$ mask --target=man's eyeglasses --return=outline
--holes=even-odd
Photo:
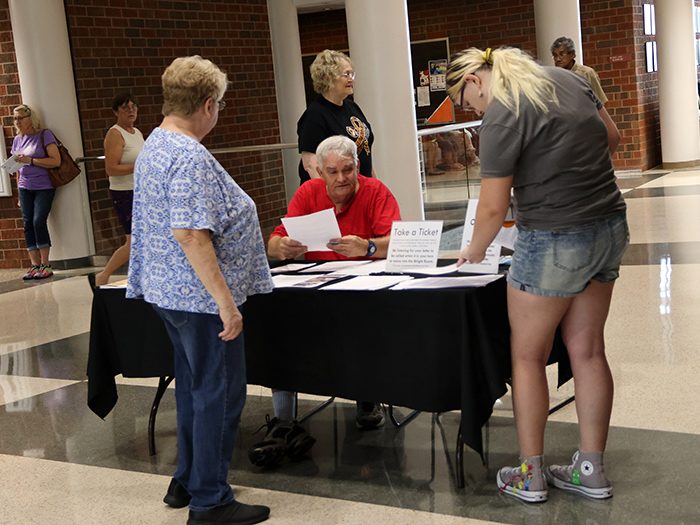
[[[557,53],[552,53],[552,57],[555,59],[559,58],[563,58],[571,54],[571,52],[569,51],[563,51],[565,52]]]
[[[131,105],[122,105],[118,108],[126,112],[134,110],[138,110],[139,108],[138,104],[135,104]]]
[[[344,79],[354,80],[356,75],[355,72],[346,72],[344,73],[343,73],[339,76],[346,78]]]
[[[224,100],[221,100],[217,101],[218,106],[220,112],[222,110],[226,107],[226,103]]]

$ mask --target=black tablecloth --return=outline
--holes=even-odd
[[[362,400],[370,400],[432,412],[461,410],[463,442],[482,455],[481,428],[491,415],[494,402],[507,392],[505,379],[510,377],[510,333],[506,303],[506,282],[503,278],[483,288],[467,288],[365,292],[308,290],[284,288],[275,290],[271,296],[260,295],[249,298],[244,308],[244,326],[249,383],[287,390]],[[564,346],[558,338],[550,361],[560,360],[560,385],[571,377]]]
[[[317,289],[276,289],[273,293],[250,297],[243,308],[248,383],[293,391],[379,402],[433,412],[462,410],[462,434],[465,444],[482,454],[481,428],[490,416],[494,401],[506,393],[506,379],[510,377],[509,330],[506,306],[506,281],[500,279],[486,287],[432,290],[376,291],[325,291]],[[124,290],[97,289],[93,303],[90,345],[88,404],[102,418],[111,410],[117,399],[114,375],[118,373],[131,377],[163,376],[172,374],[172,347],[161,321],[151,306],[141,301],[124,299]],[[571,377],[565,349],[560,341],[555,344],[551,362],[560,360],[560,384]]]
[[[141,300],[125,299],[125,289],[107,289],[95,288],[92,306],[88,364],[87,368],[88,382],[88,407],[99,416],[103,418],[111,411],[118,399],[115,376],[121,374],[126,377],[157,377],[174,375],[174,366],[172,344],[162,321],[151,305]]]

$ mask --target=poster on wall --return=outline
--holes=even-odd
[[[446,91],[446,81],[447,59],[441,59],[439,60],[429,60],[430,82],[430,91]]]
[[[420,76],[419,79],[420,85],[421,87],[425,86],[429,86],[430,82],[430,74],[429,70],[423,70],[419,72]]]

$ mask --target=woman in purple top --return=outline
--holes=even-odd
[[[50,181],[47,168],[54,168],[60,165],[61,159],[55,136],[49,129],[43,130],[38,116],[34,110],[27,105],[23,104],[14,109],[14,121],[17,134],[13,142],[11,153],[16,156],[16,161],[27,164],[18,171],[19,200],[22,212],[26,245],[31,262],[31,269],[23,276],[24,280],[48,278],[53,274],[49,261],[49,252],[51,244],[47,224],[47,220],[55,194],[55,190]]]

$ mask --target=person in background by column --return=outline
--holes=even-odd
[[[135,164],[132,243],[128,273],[127,297],[139,297],[152,304],[163,321],[173,344],[176,382],[177,442],[178,455],[177,468],[163,501],[176,509],[189,505],[188,525],[221,524],[253,524],[266,520],[271,512],[267,506],[243,504],[237,501],[227,480],[241,417],[246,398],[246,374],[242,316],[239,308],[250,295],[272,292],[273,287],[255,204],[201,142],[213,129],[225,104],[223,98],[228,86],[227,76],[215,64],[198,56],[176,58],[162,75],[164,120],[149,135]]]
[[[138,113],[138,104],[130,93],[121,93],[114,98],[111,106],[118,122],[110,128],[106,135],[104,143],[105,159],[105,169],[109,177],[110,193],[116,214],[124,230],[126,237],[125,243],[115,251],[102,271],[96,274],[91,274],[89,278],[93,286],[100,286],[108,283],[112,273],[128,261],[131,242],[131,223],[133,196],[133,171],[135,162],[144,143],[143,136],[139,129],[134,126]]]
[[[611,157],[620,141],[619,131],[591,87],[582,77],[561,69],[541,66],[520,50],[506,47],[494,50],[470,48],[451,57],[446,79],[448,96],[462,107],[470,107],[483,116],[480,131],[481,189],[471,244],[460,254],[458,265],[480,262],[504,222],[514,188],[518,235],[508,276],[507,299],[511,331],[512,395],[520,452],[518,467],[499,469],[496,485],[506,494],[530,503],[547,500],[547,481],[558,488],[600,499],[612,496],[612,485],[605,472],[603,457],[606,446],[613,399],[613,380],[605,353],[604,329],[614,286],[629,239],[625,203],[616,183]],[[567,348],[574,377],[576,406],[581,441],[570,465],[544,467],[544,434],[549,408],[549,394],[545,369],[558,325]]]
[[[35,110],[24,103],[14,109],[13,118],[17,134],[13,141],[11,154],[17,154],[16,161],[27,164],[18,171],[19,204],[21,208],[24,225],[25,240],[31,263],[29,271],[23,276],[24,280],[48,278],[53,275],[49,260],[49,255],[51,244],[47,221],[56,191],[50,181],[47,168],[54,168],[59,166],[61,162],[60,154],[55,137],[50,130],[42,128],[40,120]]]
[[[318,54],[310,68],[314,90],[320,95],[307,109],[297,123],[299,151],[302,156],[299,166],[299,174],[301,183],[312,178],[319,178],[317,167],[316,150],[319,144],[328,137],[338,135],[346,136],[355,142],[360,162],[360,174],[367,177],[375,176],[372,161],[371,150],[374,140],[369,122],[358,105],[347,96],[352,95],[355,76],[352,60],[342,52],[325,50]]]
[[[554,41],[551,47],[551,52],[556,67],[567,69],[582,76],[588,80],[592,87],[594,92],[603,105],[607,103],[608,99],[605,94],[600,83],[599,77],[593,68],[575,63],[576,53],[573,40],[567,37],[560,37]]]

